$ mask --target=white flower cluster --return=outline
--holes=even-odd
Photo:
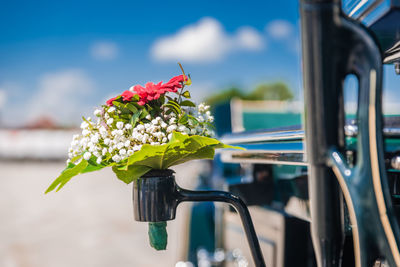
[[[69,156],[68,163],[79,155],[83,155],[83,159],[87,160],[91,159],[95,160],[98,165],[105,161],[109,162],[120,162],[140,150],[143,144],[158,145],[167,143],[172,137],[174,131],[190,135],[199,135],[211,137],[215,134],[207,124],[212,122],[214,118],[210,115],[209,106],[201,104],[189,111],[198,121],[196,126],[190,119],[188,125],[180,124],[177,116],[173,113],[167,115],[163,118],[159,116],[154,118],[147,114],[144,122],[140,122],[134,127],[129,123],[114,119],[117,117],[115,107],[110,107],[103,110],[98,109],[94,111],[94,115],[99,119],[95,122],[89,117],[81,125],[82,133],[79,135],[74,135],[70,146],[68,156]]]
[[[193,113],[193,115],[197,120],[200,124],[196,126],[195,127],[196,132],[192,132],[193,130],[192,126],[194,126],[190,120],[189,122],[189,127],[192,128],[190,134],[195,134],[210,137],[214,137],[215,135],[214,131],[206,124],[208,123],[212,123],[214,120],[214,118],[209,110],[210,106],[203,103],[202,103],[197,106],[197,107],[193,109],[190,113]]]

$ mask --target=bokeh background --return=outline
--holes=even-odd
[[[249,100],[265,100],[270,102],[238,102],[239,113],[223,115],[235,130],[282,126],[278,123],[300,123],[303,106],[301,67],[300,23],[297,0],[277,1],[82,1],[2,1],[0,11],[0,259],[0,267],[53,266],[173,266],[178,260],[185,260],[181,248],[185,243],[185,218],[183,210],[178,221],[170,224],[170,247],[166,252],[156,253],[147,244],[147,226],[133,221],[130,188],[121,183],[107,170],[78,177],[60,192],[44,196],[44,190],[63,168],[67,150],[72,134],[77,131],[82,115],[90,116],[95,107],[135,84],[144,84],[148,81],[165,81],[181,72],[176,62],[181,62],[194,81],[190,88],[193,98],[198,102],[205,100],[212,103],[226,102],[233,96]],[[385,70],[384,87],[385,113],[399,113],[400,92],[393,66],[386,66]],[[190,188],[196,185],[196,173],[205,169],[203,163],[195,162],[179,167],[180,181]],[[257,123],[246,123],[246,117],[239,114],[246,108],[254,113],[278,112],[287,115],[284,120],[270,121],[264,116],[247,116],[257,118]],[[350,89],[345,94],[351,108],[356,98],[355,82],[350,79],[346,84]]]

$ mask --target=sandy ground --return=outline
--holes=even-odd
[[[184,212],[190,209],[188,205],[178,208],[177,220],[168,223],[169,241],[168,250],[161,252],[157,252],[149,246],[147,235],[147,223],[134,222],[132,207],[132,184],[128,186],[116,179],[115,175],[108,169],[79,176],[71,180],[60,192],[43,195],[46,188],[64,167],[64,163],[12,162],[0,162],[0,267],[87,267],[136,266],[140,267],[153,266],[174,266],[178,260],[184,260],[186,236],[185,227],[189,224]],[[200,161],[178,166],[177,175],[178,183],[188,188],[193,187],[195,175],[202,167]]]

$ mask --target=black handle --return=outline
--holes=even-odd
[[[176,184],[175,179],[172,173],[166,173],[162,176],[158,172],[156,176],[141,177],[133,182],[133,195],[134,217],[136,221],[149,222],[160,222],[175,219],[176,211],[178,204],[182,202],[202,202],[206,201],[215,202],[224,202],[233,206],[239,214],[242,222],[254,262],[256,267],[266,267],[264,259],[250,214],[245,203],[238,197],[228,192],[220,191],[192,191],[181,188]]]
[[[192,191],[184,189],[178,187],[177,190],[179,202],[204,202],[208,201],[219,202],[224,202],[229,204],[233,206],[240,216],[246,236],[247,240],[256,267],[266,267],[264,260],[262,252],[259,243],[250,214],[246,205],[240,198],[228,192],[220,191]]]

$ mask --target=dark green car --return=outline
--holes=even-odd
[[[382,90],[383,64],[393,64],[396,72],[400,75],[400,4],[396,1],[368,1],[300,0],[304,94],[304,127],[289,125],[301,125],[301,116],[295,112],[284,114],[279,113],[258,115],[232,112],[232,130],[240,130],[236,133],[227,133],[223,137],[224,143],[245,147],[244,151],[236,150],[224,151],[213,161],[213,174],[204,179],[203,187],[227,190],[243,199],[249,208],[265,263],[253,252],[257,245],[232,209],[218,205],[208,207],[209,217],[204,211],[198,218],[211,229],[191,237],[189,258],[200,266],[255,266],[314,266],[322,267],[359,266],[400,266],[400,105],[395,105],[393,113],[383,114]],[[346,113],[343,96],[344,79],[353,74],[358,82],[358,99],[356,113],[352,117]],[[258,126],[268,127],[287,126],[280,129],[248,131],[254,120]],[[229,132],[229,123],[222,118],[224,131]],[[202,237],[209,237],[207,242],[201,242]]]

